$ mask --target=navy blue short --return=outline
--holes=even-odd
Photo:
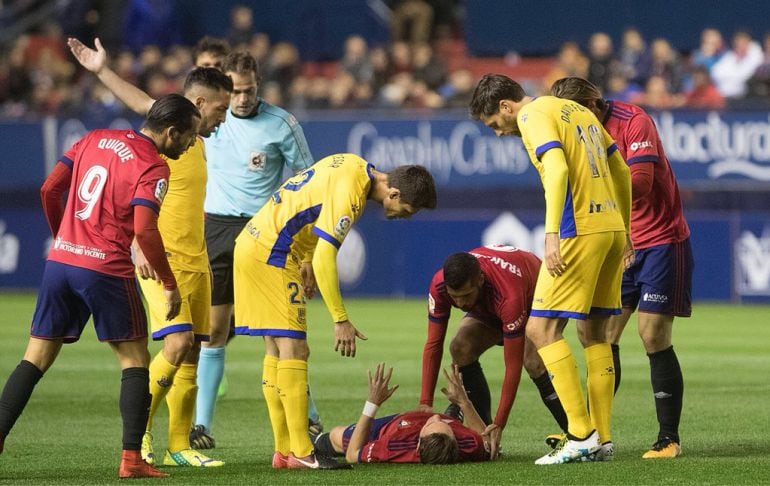
[[[91,314],[99,341],[132,341],[147,337],[147,322],[136,279],[111,276],[83,268],[47,260],[30,331],[31,336],[42,339],[56,340],[61,339],[67,344],[78,340]]]
[[[378,418],[373,421],[372,427],[367,442],[375,440],[378,438],[381,429],[389,423],[398,413],[384,417]],[[343,431],[343,451],[347,452],[348,445],[357,424],[352,424]]]
[[[689,317],[691,313],[691,293],[694,262],[689,238],[681,242],[655,246],[635,251],[635,263],[623,273],[622,288],[622,305],[626,308],[637,309],[644,312],[682,317]]]

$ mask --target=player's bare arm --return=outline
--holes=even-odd
[[[462,375],[459,371],[459,366],[453,363],[450,374],[445,368],[443,372],[447,385],[440,390],[447,398],[451,402],[459,406],[463,413],[466,426],[480,434],[484,432],[486,425],[479,415],[469,398],[463,384]]]
[[[386,373],[384,363],[379,363],[376,368],[373,375],[371,370],[368,371],[368,379],[369,389],[367,401],[357,423],[349,443],[346,454],[346,461],[350,463],[358,462],[359,453],[361,449],[368,440],[377,409],[387,400],[391,397],[398,387],[398,385],[391,387],[389,383],[392,375],[393,369],[389,368]]]
[[[122,79],[108,67],[108,56],[98,37],[94,40],[96,49],[91,49],[75,38],[69,38],[67,42],[73,55],[83,67],[97,75],[100,81],[133,111],[144,116],[156,101],[143,91]]]

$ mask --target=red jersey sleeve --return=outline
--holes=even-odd
[[[423,351],[421,392],[420,401],[421,405],[433,406],[434,394],[443,355],[444,342],[447,331],[447,326],[451,311],[451,302],[446,292],[443,280],[443,270],[439,270],[433,277],[429,291],[428,306],[428,335]]]
[[[56,237],[64,214],[64,202],[63,195],[69,187],[72,177],[72,166],[64,163],[57,163],[51,173],[46,179],[42,187],[40,192],[42,204],[45,216],[51,230],[52,236]]]
[[[627,128],[624,132],[626,152],[626,162],[629,166],[641,162],[657,162],[660,157],[658,150],[658,135],[654,123],[650,117],[644,113],[637,113],[629,120]]]
[[[168,181],[170,173],[169,167],[164,163],[153,165],[141,175],[131,201],[131,205],[140,205],[148,207],[159,213],[161,205],[168,189]]]

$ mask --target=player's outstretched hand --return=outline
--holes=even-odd
[[[418,411],[426,413],[433,413],[433,408],[434,407],[423,404],[419,404],[417,408],[417,412]]]
[[[562,275],[566,270],[567,265],[560,253],[560,241],[558,233],[546,233],[545,238],[544,257],[543,261],[550,275],[554,277]]]
[[[464,387],[461,373],[459,371],[459,366],[452,364],[452,373],[448,373],[446,369],[442,369],[448,386],[442,388],[441,391],[447,398],[451,402],[456,405],[461,406],[470,401]]]
[[[498,425],[493,423],[493,424],[488,425],[482,434],[482,437],[486,445],[490,454],[490,460],[494,460],[498,457],[502,432],[503,429]]]
[[[85,46],[82,42],[75,38],[68,38],[67,43],[73,55],[83,67],[92,72],[97,74],[107,65],[107,53],[101,43],[99,38],[95,38],[95,50]]]
[[[169,321],[173,319],[179,315],[181,308],[182,300],[181,295],[178,288],[171,290],[164,290],[165,295],[167,302],[166,306],[167,310],[166,316],[166,320]]]
[[[369,390],[368,401],[379,406],[392,396],[398,387],[398,385],[389,388],[389,381],[392,375],[393,369],[392,367],[385,371],[385,363],[379,363],[376,368],[373,375],[371,370],[368,371]]]
[[[335,323],[335,352],[339,351],[342,356],[349,357],[355,357],[356,353],[356,338],[364,340],[368,339],[365,335],[356,329],[349,320],[348,320]]]

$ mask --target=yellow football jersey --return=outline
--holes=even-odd
[[[312,166],[286,181],[247,224],[237,241],[248,238],[256,242],[256,255],[261,261],[277,267],[285,268],[287,256],[291,253],[302,259],[312,253],[319,237],[339,248],[353,223],[358,219],[364,209],[373,178],[373,166],[357,155],[351,154],[335,154],[320,160]]]
[[[524,145],[533,164],[540,174],[541,180],[545,179],[545,171],[540,158],[550,149],[563,148],[568,168],[567,192],[561,219],[560,238],[567,238],[578,235],[612,231],[625,231],[624,221],[618,206],[616,191],[609,170],[608,155],[618,149],[613,140],[592,112],[575,102],[551,96],[543,96],[535,99],[520,109],[517,119]]]
[[[170,167],[170,176],[168,190],[159,215],[158,225],[172,269],[199,272],[208,272],[208,263],[207,250],[204,235],[204,211],[203,207],[207,178],[206,160],[203,140],[197,136],[196,143],[176,160],[165,159]]]

